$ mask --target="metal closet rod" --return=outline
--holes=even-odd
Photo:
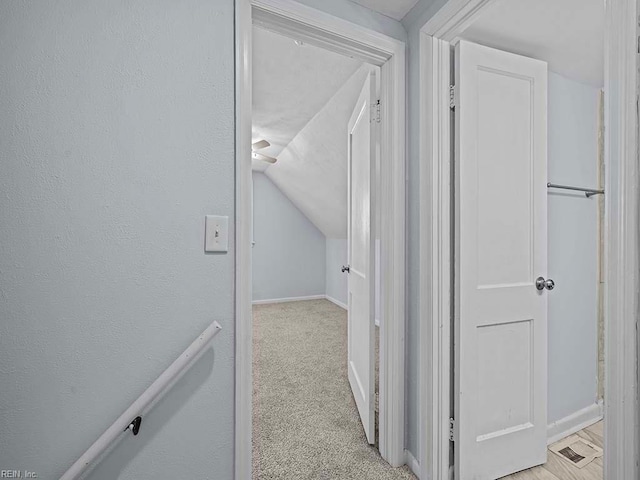
[[[578,187],[556,184],[550,182],[546,184],[548,188],[556,188],[577,191],[585,192],[585,196],[588,198],[594,195],[603,194],[605,193],[604,189],[592,189],[588,188]]]

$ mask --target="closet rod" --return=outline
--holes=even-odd
[[[585,192],[586,197],[588,198],[594,195],[603,194],[605,193],[603,189],[593,189],[578,187],[556,184],[549,182],[547,185],[548,188],[555,188],[571,190]]]

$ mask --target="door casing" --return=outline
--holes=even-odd
[[[381,157],[389,161],[380,162],[379,210],[380,225],[381,309],[379,413],[379,449],[383,458],[393,466],[405,465],[404,438],[405,346],[404,342],[405,322],[405,78],[405,43],[380,33],[291,0],[235,0],[236,96],[236,216],[235,225],[236,286],[235,411],[235,478],[239,480],[251,479],[252,379],[251,240],[251,85],[251,28],[255,24],[314,45],[358,58],[381,68],[381,100],[382,118],[380,131]]]
[[[636,20],[640,11],[637,0],[606,0],[605,62],[605,166],[606,170],[605,251],[605,379],[605,478],[638,478],[640,457],[638,394],[638,346],[640,340],[637,325],[639,315],[638,294],[640,290],[639,199],[638,123],[636,111],[638,103],[638,61],[636,49],[639,29]],[[496,0],[449,0],[420,30],[420,139],[419,153],[421,165],[429,166],[420,170],[420,343],[420,369],[421,479],[446,480],[450,474],[450,420],[452,287],[451,282],[452,255],[451,212],[453,190],[451,160],[451,112],[450,108],[451,62],[451,47],[467,27]]]

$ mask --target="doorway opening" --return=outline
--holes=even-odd
[[[379,189],[378,162],[379,158],[378,111],[372,107],[379,99],[380,69],[355,58],[348,57],[254,25],[253,32],[253,95],[252,128],[253,232],[252,250],[253,298],[253,478],[266,478],[276,472],[285,477],[300,475],[353,477],[364,471],[377,478],[411,478],[408,469],[396,471],[379,456],[377,448],[380,296],[379,234],[375,194]]]
[[[428,410],[436,428],[425,432],[426,455],[434,461],[422,473],[438,478],[452,474],[456,478],[598,478],[635,468],[614,450],[604,451],[605,430],[611,439],[625,407],[617,382],[623,374],[635,391],[636,377],[612,368],[617,356],[603,346],[624,331],[630,332],[631,322],[605,314],[613,311],[610,280],[617,278],[606,258],[619,251],[609,240],[618,235],[620,191],[609,176],[628,160],[613,154],[626,137],[613,138],[610,130],[625,131],[615,116],[626,107],[609,89],[632,74],[633,61],[615,71],[619,52],[612,48],[625,24],[618,15],[632,4],[592,2],[530,2],[526,0],[453,2],[422,29],[422,79],[426,94],[421,117],[432,129],[425,145],[439,146],[432,168],[442,193],[430,206],[437,214],[432,241],[446,241],[443,282],[432,294],[442,305],[443,320],[438,335],[433,335],[436,324],[429,325],[425,336],[434,346],[434,370],[425,375],[427,386],[444,373],[446,379],[424,394],[437,408]],[[626,346],[635,352],[635,333],[631,334]],[[634,445],[635,433],[630,430],[627,441]],[[444,95],[451,104],[438,103]],[[636,364],[635,354],[626,368]]]
[[[329,471],[366,467],[389,478],[409,473],[392,469],[404,465],[404,265],[399,259],[404,258],[404,43],[294,2],[273,1],[239,2],[237,25],[238,58],[237,239],[237,274],[236,477],[260,476],[260,469],[284,468],[292,476],[304,471]],[[279,458],[267,449],[285,446]],[[376,315],[379,323],[379,347],[376,332]],[[360,448],[340,461],[342,454]],[[371,457],[359,465],[354,459]],[[269,460],[260,463],[264,451]],[[378,446],[379,454],[369,444]]]
[[[453,330],[455,340],[453,396],[457,441],[453,442],[455,472],[462,479],[473,473],[485,478],[500,478],[536,466],[530,473],[579,478],[603,478],[603,402],[598,385],[599,345],[603,344],[598,290],[602,287],[598,272],[603,250],[598,230],[603,212],[602,90],[604,86],[604,4],[597,0],[580,3],[580,22],[574,22],[577,4],[570,0],[545,5],[527,0],[494,1],[463,31],[454,46],[452,62],[455,73],[454,152],[456,192],[454,196],[455,293]]]

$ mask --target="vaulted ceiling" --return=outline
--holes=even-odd
[[[309,219],[328,238],[347,238],[347,182],[348,178],[347,139],[348,123],[371,66],[363,65],[340,89],[298,134],[281,153],[276,164],[268,168],[265,173],[273,182]]]
[[[347,210],[347,124],[370,67],[357,60],[310,45],[299,45],[292,39],[258,28],[254,28],[253,95],[253,141],[266,139],[272,145],[258,152],[278,158],[277,163],[271,164],[257,160],[252,161],[254,170],[263,171],[284,194],[329,238],[346,238]]]
[[[253,32],[253,140],[266,139],[272,146],[259,152],[276,157],[361,65],[361,61],[337,54],[308,44],[298,45],[293,39],[256,27]],[[268,163],[254,161],[254,169],[263,170],[269,167]]]

